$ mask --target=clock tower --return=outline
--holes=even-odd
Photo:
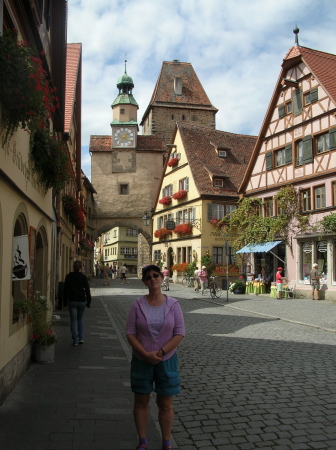
[[[112,149],[126,149],[130,148],[135,149],[137,144],[137,134],[138,130],[137,115],[138,105],[132,94],[132,90],[134,87],[133,81],[131,77],[127,75],[126,68],[126,59],[125,62],[125,73],[117,80],[117,88],[119,89],[119,93],[112,106],[113,119],[111,123],[112,133]]]

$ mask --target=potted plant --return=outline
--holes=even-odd
[[[229,286],[229,290],[231,293],[238,294],[244,294],[245,292],[246,286],[242,278],[241,279],[231,282]]]
[[[19,311],[23,314],[28,314],[33,343],[33,358],[35,362],[46,363],[54,362],[54,353],[55,349],[54,345],[57,341],[57,337],[53,329],[53,325],[47,299],[45,296],[40,295],[37,291],[35,295],[32,299],[27,299],[23,301],[14,300],[14,310]]]
[[[89,252],[93,252],[94,248],[94,242],[93,244],[90,240],[86,238],[82,238],[81,240],[80,238],[79,244],[82,248],[85,251]]]
[[[64,195],[62,199],[64,208],[68,215],[69,215],[69,219],[72,224],[78,229],[83,231],[86,227],[84,214],[82,209],[80,205],[77,200],[73,197],[69,195]]]

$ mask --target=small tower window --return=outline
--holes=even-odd
[[[120,109],[120,114],[125,114],[125,109]]]
[[[182,120],[185,120],[185,115],[182,115]]]
[[[174,115],[171,115],[171,120],[174,120]]]

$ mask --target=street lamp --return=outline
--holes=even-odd
[[[149,226],[150,222],[150,215],[149,217],[147,210],[144,214],[144,216],[142,218],[143,222],[145,226]]]

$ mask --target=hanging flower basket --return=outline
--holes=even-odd
[[[47,77],[47,72],[44,70],[42,61],[39,57],[36,50],[30,47],[26,41],[19,41],[16,30],[5,30],[0,39],[0,102],[2,106],[0,129],[3,133],[2,144],[6,144],[19,127],[30,133],[44,125],[46,120],[60,107],[59,102],[55,94],[56,88],[52,88],[49,84]],[[44,57],[44,52],[40,55]]]
[[[159,201],[160,204],[167,205],[171,203],[172,202],[172,198],[170,196],[166,196],[162,198]]]
[[[167,236],[171,236],[172,235],[172,231],[168,230],[165,228],[160,228],[154,232],[154,237],[161,239],[159,240],[164,240]]]
[[[94,248],[94,244],[88,239],[86,238],[82,238],[81,240],[80,238],[79,244],[82,248],[85,251],[89,252],[93,252]]]
[[[239,273],[239,266],[234,264],[229,264],[228,268],[228,272],[232,274],[236,274]],[[216,275],[217,274],[225,274],[226,272],[226,265],[217,265],[215,268]]]
[[[192,234],[192,231],[193,227],[191,223],[186,223],[188,224],[180,224],[175,227],[174,232],[175,234],[182,235],[188,235]]]
[[[75,198],[69,195],[64,195],[62,199],[63,201],[63,205],[65,210],[69,216],[70,221],[76,228],[80,230],[84,230],[86,227],[85,221],[85,217],[81,207],[78,202]]]
[[[174,167],[178,165],[179,159],[178,157],[173,157],[175,158],[171,158],[168,162],[167,165],[170,167]]]
[[[185,198],[187,196],[188,192],[187,190],[181,190],[177,192],[172,195],[172,198],[178,200]]]

